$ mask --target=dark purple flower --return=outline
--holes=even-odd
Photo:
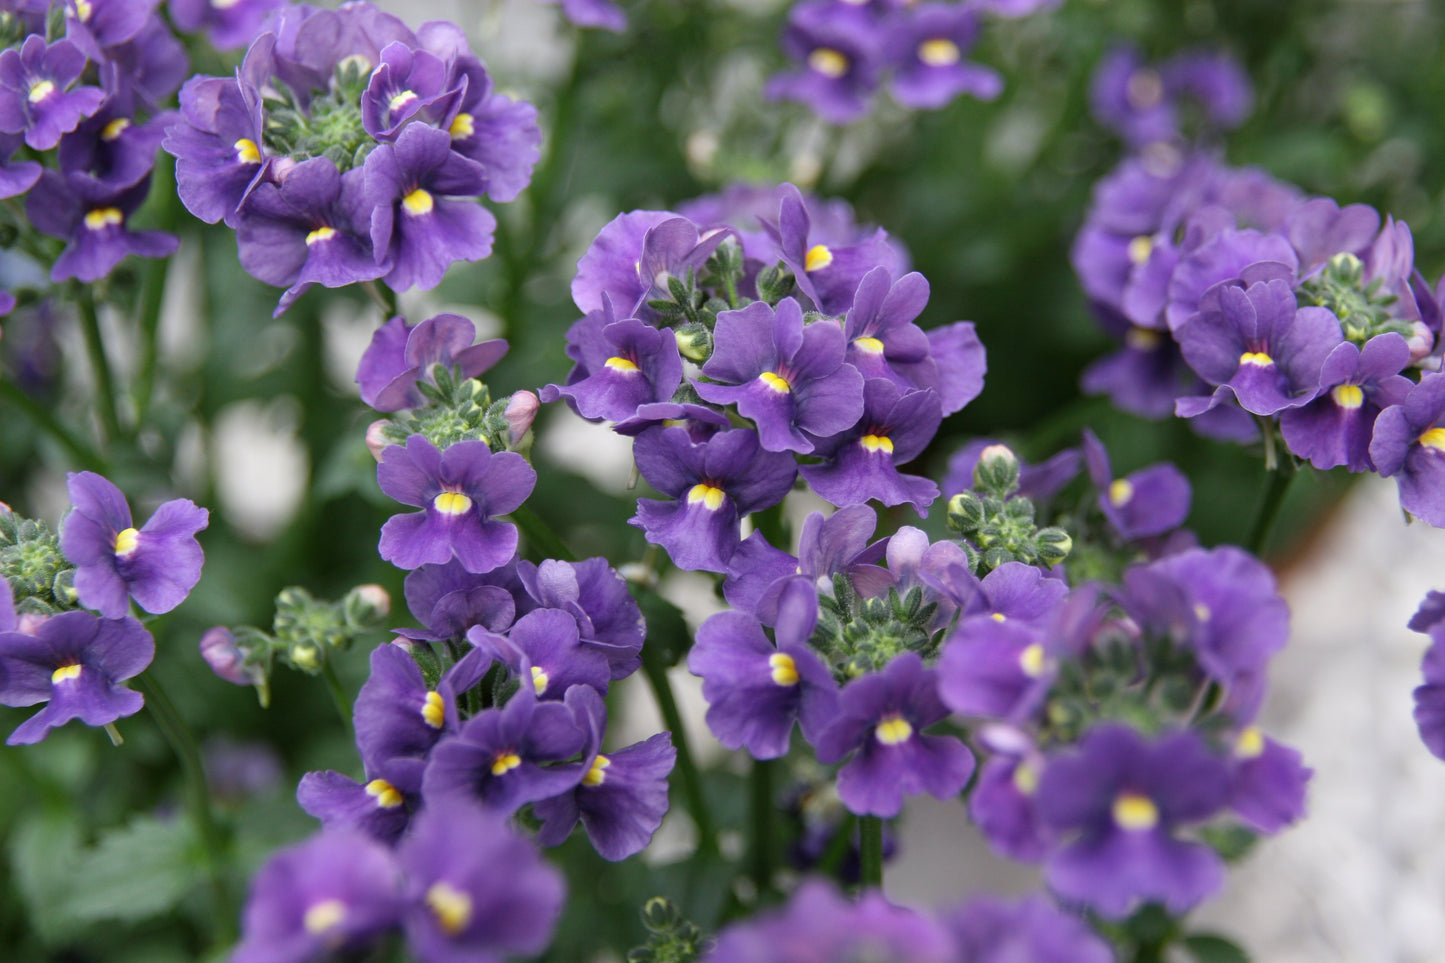
[[[413,657],[400,645],[386,644],[373,649],[370,659],[371,673],[358,694],[353,711],[357,748],[367,770],[397,772],[407,791],[419,789],[420,765],[443,735],[457,731],[460,726],[455,697],[477,684],[491,663],[482,653],[472,653],[455,664],[433,690],[428,687]],[[413,763],[415,772],[409,773],[398,761]]]
[[[795,185],[785,184],[779,188],[780,198],[777,225],[763,222],[778,246],[778,256],[794,274],[799,287],[822,312],[841,316],[853,303],[859,284],[868,272],[880,266],[885,267],[892,278],[906,273],[906,265],[881,227],[868,232],[859,231],[834,241],[821,226],[814,228],[812,211]]]
[[[1286,281],[1292,287],[1297,277],[1297,259],[1289,243],[1280,234],[1228,229],[1229,214],[1217,208],[1205,208],[1189,221],[1178,264],[1170,272],[1164,314],[1169,328],[1179,337],[1181,329],[1205,307],[1205,296],[1223,282],[1243,280],[1243,288],[1276,280]],[[1210,307],[1217,312],[1219,304],[1211,302]]]
[[[993,100],[1002,91],[1002,79],[996,71],[964,61],[963,56],[973,45],[979,32],[979,15],[971,5],[920,4],[892,18],[883,42],[882,57],[893,66],[892,91],[899,103],[909,107],[931,109],[943,107],[959,94],[965,93],[981,100]]]
[[[805,326],[799,303],[788,297],[778,304],[776,311],[763,302],[754,302],[741,310],[721,312],[716,322],[714,352],[701,371],[714,382],[692,382],[700,397],[715,404],[737,404],[739,413],[756,423],[762,448],[771,451],[813,452],[810,436],[829,436],[851,429],[863,412],[863,376],[844,360],[846,347],[842,329],[835,323],[821,321]]]
[[[588,762],[588,770],[577,787],[569,792],[534,804],[533,813],[544,822],[536,837],[541,845],[557,845],[566,840],[579,819],[600,856],[611,861],[620,861],[642,851],[652,839],[668,809],[668,778],[677,756],[669,733],[663,731],[647,740],[604,755],[598,752]]]
[[[1419,384],[1410,389],[1403,402],[1385,409],[1376,420],[1369,453],[1380,476],[1396,478],[1401,507],[1437,527],[1445,527],[1445,374],[1432,372],[1424,375]]]
[[[1042,632],[1021,622],[980,618],[960,627],[944,646],[937,666],[939,696],[952,710],[961,714],[999,720],[1015,720],[1032,715],[1042,704],[1057,673],[1056,660]]]
[[[254,878],[243,915],[241,940],[230,958],[231,963],[309,963],[368,948],[399,923],[403,907],[400,872],[391,852],[380,843],[360,833],[323,832],[275,854]]]
[[[44,37],[31,34],[19,49],[11,48],[0,52],[0,132],[24,134],[26,144],[37,150],[44,151],[56,147],[62,135],[76,129],[79,123],[98,109],[107,97],[100,88],[88,86],[70,88],[86,67],[86,54],[69,40],[59,40],[47,46]]]
[[[481,625],[492,631],[503,632],[511,625],[519,611],[529,608],[526,592],[518,576],[516,564],[509,563],[483,574],[473,574],[454,559],[439,565],[424,565],[408,573],[404,585],[405,599],[414,617],[425,626],[425,631],[407,630],[400,633],[412,639],[429,641],[460,640],[472,626]]]
[[[880,65],[878,31],[872,17],[852,5],[837,4],[824,0],[811,0],[791,8],[783,39],[784,51],[800,68],[772,78],[765,87],[764,96],[770,100],[787,99],[805,103],[828,123],[847,124],[867,111],[872,93],[877,88]]]
[[[1035,803],[1044,824],[1068,840],[1047,859],[1044,872],[1049,885],[1063,898],[1089,907],[1110,918],[1122,918],[1143,901],[1160,901],[1175,914],[1183,914],[1219,888],[1223,881],[1223,864],[1210,847],[1178,837],[1178,828],[1210,818],[1228,804],[1230,785],[1228,769],[1193,732],[1179,732],[1148,740],[1128,727],[1111,723],[1092,728],[1076,747],[1050,759],[1042,775]]]
[[[976,767],[972,753],[954,736],[926,736],[922,730],[946,717],[950,712],[938,696],[936,673],[925,669],[918,655],[909,651],[895,658],[882,672],[855,679],[839,694],[837,719],[816,742],[820,762],[837,763],[852,754],[838,774],[838,796],[851,811],[861,815],[896,816],[906,796],[925,792],[945,800],[962,791]]]
[[[1063,450],[1042,463],[1030,464],[1020,459],[1020,478],[1018,494],[1037,502],[1050,500],[1078,474],[1082,461],[1080,449],[1070,448]],[[950,457],[941,487],[943,496],[947,498],[973,488],[973,476],[980,454],[985,448],[998,443],[995,439],[981,438],[969,442]]]
[[[75,44],[90,60],[100,63],[106,61],[105,48],[117,46],[133,38],[147,23],[161,0],[71,0],[66,6],[66,39]]]
[[[43,168],[38,162],[25,160],[11,162],[12,158],[23,142],[23,138],[16,134],[0,133],[0,200],[21,195],[30,190],[39,179]]]
[[[405,445],[387,447],[377,473],[378,484],[386,494],[403,504],[424,509],[420,512],[392,516],[383,526],[379,549],[381,557],[408,571],[424,564],[442,564],[454,557],[470,572],[485,573],[507,563],[516,551],[518,537],[515,525],[494,520],[520,506],[533,491],[537,475],[521,456],[511,452],[493,453],[484,441],[462,441],[440,451],[422,435],[411,435]]]
[[[432,365],[459,369],[463,378],[476,378],[497,363],[507,352],[507,341],[494,339],[474,344],[475,326],[470,320],[455,314],[439,314],[410,327],[401,316],[393,318],[377,330],[360,361],[356,378],[363,402],[380,412],[392,412],[422,405],[426,401],[416,387],[418,380],[431,380]]]
[[[82,172],[113,188],[130,187],[148,175],[154,167],[156,153],[168,126],[176,120],[174,114],[163,114],[137,124],[132,97],[120,96],[112,98],[94,115],[79,125],[75,131],[62,137],[58,152],[60,167],[65,172]]]
[[[604,311],[606,303],[604,295],[616,306],[629,314],[644,301],[652,283],[650,275],[645,281],[641,273],[642,254],[646,240],[652,229],[670,220],[678,219],[678,215],[667,211],[636,210],[619,215],[602,228],[579,261],[571,286],[574,303],[585,314]]]
[[[1412,631],[1428,633],[1432,641],[1421,661],[1422,684],[1413,691],[1414,707],[1413,715],[1422,741],[1430,752],[1439,758],[1445,759],[1445,645],[1440,641],[1445,635],[1445,625],[1440,624],[1445,617],[1445,593],[1431,590],[1408,625]]]
[[[395,844],[410,823],[412,811],[419,807],[421,763],[408,764],[404,759],[378,770],[367,770],[364,782],[357,782],[336,771],[309,772],[301,778],[296,795],[297,804],[305,812],[320,821],[324,830],[359,832],[386,844]],[[388,770],[400,770],[400,775]]]
[[[561,699],[570,687],[577,685],[590,686],[605,696],[610,678],[610,671],[605,652],[581,643],[577,623],[570,613],[557,609],[545,608],[532,611],[518,619],[503,637],[478,625],[467,632],[467,639],[476,647],[510,668],[523,686],[531,686],[538,699]]]
[[[607,662],[612,680],[624,679],[639,667],[646,626],[638,604],[632,597],[624,580],[605,558],[590,558],[576,563],[546,559],[538,565],[523,561],[518,564],[518,575],[528,594],[537,604],[569,613],[576,623],[582,645],[603,655]]]
[[[1080,918],[1066,914],[1037,895],[1013,903],[985,895],[943,915],[943,922],[959,945],[956,963],[1112,963],[1114,955],[1109,945]]]
[[[410,949],[424,963],[494,963],[520,955],[533,956],[546,948],[565,901],[565,885],[560,873],[541,859],[533,846],[516,835],[503,817],[459,800],[432,803],[416,820],[413,830],[397,849],[397,860],[406,875],[406,909],[404,922]]]
[[[175,236],[161,231],[129,231],[126,226],[127,220],[144,201],[149,189],[148,179],[129,187],[117,189],[79,172],[69,174],[48,170],[42,173],[38,187],[26,196],[26,215],[37,229],[51,236],[65,240],[68,244],[51,269],[49,278],[56,283],[71,278],[88,283],[106,277],[128,254],[143,257],[166,257],[175,252],[179,243]]]
[[[1410,363],[1410,346],[1401,335],[1391,332],[1374,337],[1361,348],[1347,341],[1337,346],[1326,358],[1319,375],[1323,391],[1312,403],[1280,413],[1280,430],[1291,452],[1323,470],[1343,465],[1351,472],[1369,471],[1376,467],[1368,454],[1376,418],[1384,408],[1403,403],[1414,382],[1399,373]]]
[[[18,727],[7,739],[8,745],[31,744],[43,740],[50,729],[79,718],[87,726],[103,726],[138,712],[143,707],[142,695],[118,684],[139,674],[151,663],[155,649],[153,637],[134,618],[104,619],[79,611],[62,613],[46,619],[30,635],[20,631],[0,631],[0,705],[23,707],[45,702],[49,704]]]
[[[694,444],[683,429],[657,428],[641,433],[634,443],[634,457],[641,475],[659,492],[675,500],[670,502],[639,498],[637,514],[629,523],[644,530],[648,541],[663,546],[680,569],[725,572],[740,539],[739,522],[742,516],[778,504],[791,489],[798,470],[790,453],[762,451],[756,432],[742,429],[720,432],[701,444]]]
[[[1285,231],[1299,258],[1299,272],[1302,276],[1311,274],[1336,254],[1345,253],[1364,255],[1380,227],[1380,214],[1368,205],[1354,204],[1342,208],[1333,199],[1320,197],[1302,204],[1289,218]]]
[[[546,403],[565,397],[582,417],[596,421],[604,420],[621,421],[634,417],[643,405],[668,401],[681,383],[684,368],[672,331],[657,329],[636,318],[610,321],[605,312],[590,312],[569,329],[567,354],[578,363],[568,375],[566,386],[548,385],[541,390],[540,399]]]
[[[167,128],[162,147],[176,158],[177,194],[189,212],[209,224],[224,221],[234,227],[241,203],[276,160],[265,155],[262,136],[264,121],[260,97],[253,90],[247,97],[235,78],[197,76],[186,82],[180,93],[181,120]]]
[[[1106,450],[1094,433],[1086,428],[1083,435],[1083,449],[1092,483],[1098,491],[1097,503],[1110,524],[1125,541],[1132,541],[1165,534],[1181,526],[1190,511],[1191,489],[1187,478],[1172,464],[1164,463],[1147,467],[1122,478],[1114,478]]]
[[[103,477],[91,472],[69,473],[66,484],[75,510],[67,515],[61,529],[61,547],[68,560],[76,566],[75,584],[81,603],[109,618],[120,618],[128,611],[128,597],[133,597],[143,610],[155,614],[171,611],[183,601],[200,578],[204,556],[195,535],[208,525],[209,512],[184,498],[164,502],[140,529],[133,528],[130,510],[120,490]]]
[[[1054,834],[1040,824],[1034,805],[1043,763],[1037,752],[1033,751],[1018,757],[1001,755],[988,759],[983,765],[968,800],[969,815],[994,850],[1007,858],[1030,863],[1041,862],[1053,844]]]
[[[401,42],[391,42],[382,49],[380,62],[373,69],[360,105],[364,129],[379,142],[393,142],[406,122],[419,112],[435,108],[440,100],[457,97],[462,91],[449,88],[447,66],[442,59],[424,50],[415,50]]]
[[[926,517],[929,506],[940,494],[936,485],[925,477],[901,474],[895,466],[909,462],[923,451],[941,425],[942,415],[937,394],[930,390],[902,392],[887,379],[869,379],[864,384],[864,413],[854,427],[816,442],[814,453],[825,460],[820,464],[803,466],[800,473],[817,494],[834,505],[845,506],[875,499],[889,506],[912,503],[920,515]]]
[[[573,23],[582,27],[598,28],[620,33],[626,29],[627,23],[626,16],[620,8],[609,0],[542,0],[542,2],[560,2],[564,15]]]
[[[450,134],[422,124],[409,124],[393,144],[381,144],[367,156],[364,168],[366,205],[371,208],[370,234],[377,262],[392,264],[384,279],[393,290],[436,287],[453,261],[476,261],[490,255],[496,218],[473,198],[486,188],[485,173],[479,164],[452,151]]]

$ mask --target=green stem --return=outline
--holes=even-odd
[[[876,889],[881,890],[883,883],[883,825],[881,817],[873,816],[860,816],[858,821],[860,838],[860,880],[863,890]]]
[[[658,704],[664,723],[671,733],[672,742],[676,752],[676,769],[680,774],[689,812],[697,829],[697,853],[706,857],[716,856],[719,852],[715,826],[699,771],[694,762],[681,715],[672,691],[666,668],[657,660],[656,647],[643,646],[643,668]]]
[[[352,709],[351,702],[342,685],[330,657],[322,659],[321,670],[321,675],[331,696],[334,705],[349,735],[352,730]]]
[[[751,875],[760,901],[772,891],[772,882],[775,864],[774,857],[777,848],[775,834],[775,777],[776,760],[754,760],[750,782],[753,832],[751,858]]]
[[[375,281],[367,281],[362,284],[363,288],[380,309],[388,320],[399,314],[397,295],[391,288],[383,283]]]
[[[99,322],[98,313],[92,292],[88,287],[75,285],[75,299],[79,309],[88,358],[95,378],[97,404],[102,422],[105,440],[110,441],[119,438],[121,434],[120,419],[116,401],[114,378],[105,350]]]
[[[569,547],[531,508],[524,504],[513,511],[511,517],[534,548],[546,557],[564,561],[576,561],[576,555]]]
[[[58,420],[50,409],[32,398],[11,381],[0,379],[0,396],[8,400],[27,415],[36,425],[52,437],[85,467],[103,474],[107,473],[106,462],[102,457]]]
[[[215,922],[214,940],[218,946],[230,945],[236,939],[235,912],[230,899],[223,870],[225,855],[222,835],[211,808],[210,794],[200,753],[194,734],[179,713],[156,677],[148,671],[137,676],[138,687],[144,696],[146,708],[179,760],[185,781],[186,803],[200,837],[211,888],[213,905],[210,916]]]
[[[1274,470],[1267,473],[1266,486],[1246,547],[1252,554],[1261,555],[1283,503],[1290,483],[1298,473],[1290,459],[1284,459]]]
[[[137,432],[145,422],[153,395],[159,359],[159,323],[171,258],[159,258],[149,262],[138,310],[142,349],[135,392],[136,420],[135,425]]]

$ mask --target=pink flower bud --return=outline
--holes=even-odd
[[[385,434],[385,429],[389,422],[384,418],[371,423],[368,427],[366,433],[366,444],[374,459],[379,463],[382,459],[383,450],[394,442],[388,440]]]
[[[258,684],[261,680],[258,668],[246,665],[244,656],[237,644],[234,634],[225,626],[216,626],[206,631],[200,639],[199,650],[202,657],[218,677],[235,685],[246,686]]]
[[[504,413],[510,432],[510,444],[516,446],[530,429],[540,407],[540,401],[536,394],[526,389],[513,394]]]

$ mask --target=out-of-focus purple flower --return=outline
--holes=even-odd
[[[1042,757],[1035,751],[1017,757],[1000,755],[988,759],[981,768],[977,782],[970,793],[968,803],[969,815],[994,850],[1007,858],[1030,863],[1041,862],[1053,844],[1054,834],[1041,824],[1033,804],[1043,765]]]
[[[877,87],[880,67],[877,25],[870,16],[855,5],[834,3],[829,0],[811,0],[791,8],[782,43],[785,52],[800,68],[772,78],[765,87],[765,95],[769,100],[788,99],[805,103],[827,122],[846,125],[866,112],[871,96]]]
[[[999,720],[1015,720],[1031,715],[1042,704],[1057,672],[1057,662],[1040,630],[1023,623],[983,618],[950,636],[937,663],[939,696],[954,711],[967,715]]]
[[[221,51],[234,50],[249,45],[259,33],[263,23],[272,11],[284,5],[285,0],[223,0],[219,3],[209,0],[167,0],[171,18],[178,30],[187,33],[197,33],[204,30],[212,46]]]
[[[907,652],[895,658],[882,672],[855,679],[839,695],[837,720],[817,739],[818,760],[829,764],[851,757],[838,774],[839,799],[855,814],[889,817],[898,815],[905,797],[925,792],[945,800],[963,790],[976,766],[971,752],[954,736],[926,736],[922,730],[946,717],[950,712],[938,696],[936,673],[925,669],[917,653]]]
[[[1147,467],[1122,478],[1114,478],[1106,450],[1094,433],[1086,428],[1083,435],[1083,450],[1092,482],[1099,492],[1097,503],[1110,524],[1124,540],[1131,541],[1166,534],[1182,525],[1189,512],[1192,491],[1187,478],[1173,464],[1163,463]]]
[[[138,712],[143,707],[142,695],[118,684],[137,675],[151,663],[155,649],[153,638],[134,618],[102,619],[85,612],[66,612],[46,619],[30,634],[20,631],[0,631],[0,704],[21,707],[47,702],[46,706],[19,726],[7,739],[7,745],[34,744],[44,739],[49,730],[77,718],[88,726],[103,726]]]
[[[1110,918],[1122,918],[1143,901],[1160,901],[1173,913],[1184,913],[1217,890],[1224,880],[1221,858],[1206,845],[1180,838],[1178,829],[1214,816],[1227,804],[1230,790],[1229,770],[1193,732],[1176,732],[1149,741],[1129,727],[1111,723],[1092,728],[1076,747],[1050,759],[1042,775],[1035,804],[1049,829],[1072,838],[1050,856],[1044,866],[1047,883],[1062,897],[1089,907]]]
[[[1403,401],[1382,411],[1376,421],[1368,453],[1380,476],[1396,478],[1402,508],[1437,527],[1445,527],[1445,374],[1433,372],[1426,374],[1417,385],[1410,389]]]
[[[105,61],[105,48],[115,47],[134,38],[148,22],[161,0],[74,0],[66,5],[66,38],[91,60],[100,63]]]
[[[130,510],[120,490],[103,477],[92,472],[68,474],[67,486],[74,509],[65,519],[61,531],[61,550],[76,567],[75,584],[81,603],[109,618],[120,618],[128,611],[128,598],[134,598],[143,610],[156,614],[171,611],[183,601],[200,578],[204,556],[195,535],[208,525],[209,512],[187,499],[175,499],[162,504],[140,530],[133,527]]]
[[[132,98],[124,95],[110,98],[97,113],[81,123],[75,131],[62,137],[58,151],[59,167],[67,173],[82,172],[113,188],[130,187],[148,175],[154,167],[156,152],[174,115],[167,112],[138,124]]]
[[[1020,460],[1020,477],[1018,493],[1037,502],[1050,500],[1079,473],[1082,462],[1080,449],[1070,448],[1061,451],[1043,462],[1030,464]],[[973,488],[973,474],[981,452],[989,446],[998,443],[995,439],[981,438],[969,442],[950,457],[941,487],[943,497],[950,497]]]
[[[1441,643],[1445,636],[1445,593],[1431,590],[1409,623],[1410,630],[1429,634],[1431,642],[1421,662],[1422,684],[1413,691],[1414,709],[1413,714],[1421,740],[1430,752],[1441,759],[1445,759],[1445,643]]]
[[[266,680],[265,670],[260,666],[247,663],[246,654],[238,647],[236,637],[230,629],[223,626],[215,626],[203,633],[198,644],[200,656],[219,678],[239,686],[255,686],[264,684]]]
[[[342,953],[367,949],[399,923],[403,908],[400,871],[388,848],[360,833],[324,832],[274,854],[253,880],[242,921],[242,938],[229,960],[233,963],[312,963]]]
[[[541,0],[547,3],[560,3],[563,13],[567,19],[578,26],[586,28],[597,28],[619,33],[626,29],[627,19],[623,11],[614,3],[609,0]]]
[[[440,314],[410,327],[401,316],[393,318],[376,331],[360,361],[356,378],[363,402],[380,412],[391,412],[422,405],[425,400],[415,386],[419,380],[431,380],[432,365],[460,369],[463,378],[476,378],[496,364],[509,348],[505,340],[494,339],[474,344],[475,326],[470,320],[455,314]]]
[[[1180,138],[1178,105],[1185,98],[1199,104],[1208,123],[1223,130],[1238,126],[1247,117],[1252,105],[1252,93],[1248,78],[1235,60],[1227,54],[1204,50],[1186,51],[1157,66],[1144,66],[1136,50],[1125,46],[1110,53],[1097,70],[1090,91],[1091,108],[1097,120],[1119,133],[1133,148]]]
[[[863,411],[863,378],[853,366],[843,362],[846,348],[842,329],[835,323],[804,324],[801,306],[789,297],[773,309],[763,302],[755,302],[740,310],[719,313],[713,353],[701,372],[716,383],[694,381],[694,387],[704,400],[717,404],[737,404],[739,413],[755,421],[763,448],[769,451],[813,452],[812,436],[830,436],[853,427]]]
[[[1002,78],[996,71],[963,60],[964,55],[975,43],[979,29],[979,14],[972,5],[920,4],[890,19],[883,43],[882,58],[893,67],[891,88],[896,99],[906,107],[934,109],[947,105],[957,95],[965,93],[981,100],[993,100],[1002,90]]]
[[[1059,910],[1041,897],[1035,896],[1014,902],[987,896],[976,898],[955,910],[943,913],[943,923],[958,944],[956,963],[1110,963],[1115,959],[1110,946],[1082,920]]]
[[[693,444],[685,430],[659,427],[642,433],[634,443],[634,457],[641,475],[661,493],[675,500],[639,499],[637,514],[629,523],[644,530],[648,541],[663,547],[680,569],[725,572],[740,539],[739,522],[742,516],[778,504],[791,489],[798,468],[789,453],[763,451],[755,432],[743,429],[720,432],[701,444]]]
[[[397,860],[405,874],[406,908],[404,922],[410,948],[423,963],[482,963],[538,954],[547,946],[565,900],[565,885],[560,872],[542,860],[533,845],[516,836],[503,817],[457,799],[434,804],[417,817],[414,828],[397,850]]]
[[[148,179],[120,190],[78,172],[68,174],[47,170],[41,176],[38,190],[32,190],[26,197],[26,215],[37,229],[51,236],[65,240],[68,244],[50,270],[51,281],[58,282],[71,278],[88,283],[107,276],[127,255],[146,257],[166,257],[175,252],[180,242],[175,236],[161,231],[129,231],[126,226],[127,220],[144,201],[149,189]]]
[[[68,39],[47,45],[43,36],[31,34],[19,49],[11,48],[0,52],[0,132],[24,134],[26,145],[42,152],[55,147],[63,134],[75,130],[80,121],[94,113],[105,100],[106,94],[98,87],[86,86],[72,87],[86,66],[86,54]]]
[[[42,165],[34,161],[22,160],[12,162],[12,158],[23,142],[23,138],[17,134],[0,133],[0,199],[23,195],[38,181],[42,171]]]
[[[388,447],[378,468],[378,484],[386,494],[405,505],[416,506],[424,511],[393,516],[383,527],[379,549],[381,557],[408,571],[424,564],[442,564],[454,557],[470,572],[484,573],[505,564],[515,554],[518,536],[515,525],[494,520],[520,506],[533,491],[537,475],[521,456],[511,452],[494,453],[481,441],[462,441],[440,451],[422,435],[411,435],[405,445]]]
[[[1252,828],[1261,833],[1274,833],[1304,817],[1306,788],[1313,771],[1303,764],[1300,753],[1265,736],[1253,725],[1241,729],[1233,738],[1231,809]]]

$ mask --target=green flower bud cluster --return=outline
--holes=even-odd
[[[1072,538],[1061,528],[1051,526],[1039,528],[1032,499],[1017,494],[1019,482],[1019,464],[1016,456],[1003,445],[993,445],[982,452],[974,472],[975,489],[955,495],[948,503],[947,525],[964,539],[963,546],[974,574],[983,575],[1010,561],[1053,567],[1065,559],[1072,548]]]
[[[658,326],[672,328],[681,354],[690,361],[701,364],[707,361],[712,351],[712,331],[719,313],[745,306],[752,300],[739,294],[739,288],[745,273],[744,257],[740,244],[728,237],[711,255],[700,273],[690,268],[680,277],[670,275],[666,277],[667,296],[648,300],[647,305],[656,314]]]
[[[383,429],[384,438],[391,443],[403,445],[412,434],[421,434],[440,450],[462,441],[479,440],[486,442],[496,452],[509,450],[511,430],[505,415],[509,399],[492,400],[487,385],[474,378],[464,378],[458,368],[432,365],[428,378],[420,378],[415,386],[428,402],[427,406],[396,413]]]
[[[794,274],[780,261],[775,265],[763,268],[759,273],[756,283],[759,299],[774,307],[783,299],[794,294],[796,289],[796,280]]]
[[[711,948],[711,943],[694,924],[682,916],[677,907],[664,897],[654,897],[645,904],[641,913],[643,923],[649,934],[647,944],[630,950],[626,958],[629,963],[693,963]]]
[[[371,67],[362,57],[344,59],[336,68],[328,90],[316,94],[305,103],[281,80],[273,77],[265,98],[266,121],[262,139],[270,152],[301,161],[319,156],[327,157],[343,172],[361,165],[377,143],[365,130],[361,110],[361,100],[369,82]]]
[[[337,653],[348,650],[359,637],[377,628],[390,612],[390,596],[378,585],[361,585],[352,589],[339,601],[316,599],[302,587],[292,586],[282,590],[276,598],[276,612],[270,634],[248,625],[233,630],[236,648],[242,656],[242,662],[262,693],[263,703],[273,659],[280,658],[298,670],[313,675],[321,674],[325,663]]]
[[[818,622],[809,641],[829,662],[837,679],[841,683],[881,669],[903,652],[915,651],[927,661],[935,654],[940,643],[930,625],[938,607],[936,602],[924,603],[923,589],[916,586],[901,594],[891,586],[886,597],[861,599],[846,574],[833,576],[834,596],[820,596]]]
[[[73,586],[74,568],[63,556],[55,533],[42,521],[26,519],[5,507],[0,507],[0,576],[10,583],[18,612],[46,615],[77,608],[77,599]]]
[[[1342,253],[1334,256],[1318,273],[1301,284],[1296,295],[1299,306],[1323,306],[1334,313],[1347,340],[1360,345],[1381,333],[1394,332],[1410,338],[1413,326],[1410,321],[1397,316],[1392,309],[1398,303],[1398,296],[1382,292],[1384,278],[1376,278],[1365,284],[1363,262],[1354,254]]]

